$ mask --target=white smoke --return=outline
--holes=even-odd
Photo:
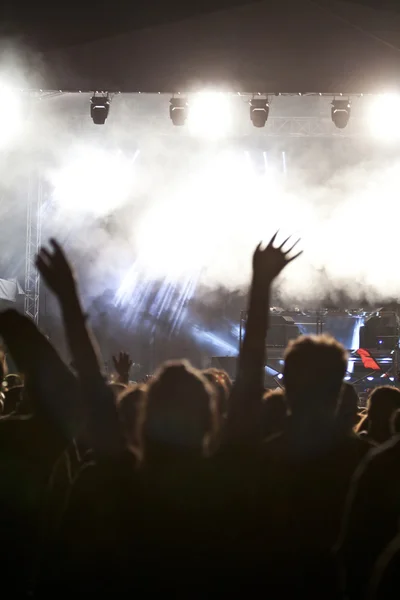
[[[166,278],[170,281],[183,281],[188,275],[200,273],[200,282],[210,288],[222,286],[234,289],[248,285],[253,248],[261,239],[266,243],[276,230],[280,230],[279,241],[290,235],[301,238],[302,257],[288,268],[280,285],[283,295],[303,302],[339,289],[356,300],[366,295],[371,299],[400,296],[400,284],[396,277],[399,208],[400,162],[391,159],[384,168],[365,162],[335,174],[323,184],[310,185],[294,165],[285,178],[279,170],[272,167],[260,175],[241,149],[210,149],[209,157],[199,156],[199,162],[188,171],[183,164],[164,184],[159,185],[157,167],[140,165],[141,155],[134,164],[122,154],[117,167],[111,155],[107,168],[103,155],[98,165],[95,152],[88,149],[86,158],[89,163],[84,175],[79,168],[79,181],[72,182],[74,171],[67,169],[57,186],[65,184],[64,188],[55,187],[55,196],[64,229],[75,228],[82,251],[92,244],[97,256],[95,267],[100,277],[110,256],[130,252],[139,265],[143,277],[150,279]],[[97,217],[111,214],[114,221],[114,233],[105,234]],[[145,194],[138,194],[134,188],[141,178],[148,179],[147,168],[154,174],[146,182]],[[89,237],[79,237],[78,220],[91,228]],[[127,207],[127,212],[117,213],[121,206]],[[92,187],[87,179],[91,172],[93,177]],[[318,168],[317,157],[311,167]],[[114,187],[109,181],[114,172]],[[128,193],[127,181],[131,187]]]
[[[20,255],[25,250],[23,237],[28,173],[39,170],[49,191],[50,203],[45,215],[44,235],[56,234],[66,244],[83,276],[85,293],[92,297],[109,288],[117,290],[132,264],[137,264],[142,279],[184,282],[191,273],[206,287],[244,288],[249,282],[252,252],[259,241],[267,241],[278,228],[281,240],[290,235],[301,238],[302,256],[287,269],[280,283],[282,296],[303,303],[341,289],[355,300],[367,297],[370,301],[400,297],[400,280],[397,276],[399,215],[400,160],[394,151],[368,149],[366,141],[329,140],[316,144],[310,138],[308,150],[303,143],[296,159],[287,151],[287,174],[273,155],[289,149],[296,140],[265,137],[248,123],[247,133],[254,137],[258,151],[251,140],[228,138],[224,141],[195,140],[169,123],[167,96],[117,96],[112,101],[106,126],[95,126],[90,122],[88,94],[35,99],[22,134],[3,152],[0,170],[2,199],[0,215],[8,227],[1,229],[4,246],[16,245],[17,234]],[[329,118],[329,101],[322,99],[314,106],[311,99],[295,98],[274,103],[269,114],[296,114],[306,106],[308,112],[323,108]],[[240,99],[241,119],[249,121],[248,108]],[[263,151],[268,153],[268,168],[263,164]],[[340,152],[349,157],[347,165]]]

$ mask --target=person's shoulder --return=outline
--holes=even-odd
[[[281,459],[287,456],[288,450],[288,436],[286,432],[279,432],[269,436],[263,440],[261,451],[261,455],[263,459]]]
[[[340,456],[347,461],[349,465],[353,465],[351,468],[363,471],[368,461],[371,454],[377,447],[371,441],[364,437],[360,438],[357,434],[352,433],[345,436],[340,444],[341,449]]]
[[[126,476],[131,477],[135,474],[140,461],[140,453],[135,449],[126,447],[122,452],[115,456],[98,458],[95,457],[96,471],[106,478],[111,476],[111,479],[118,477],[124,477]]]
[[[376,444],[370,440],[367,436],[360,436],[354,433],[350,433],[350,434],[346,436],[347,443],[358,449],[362,452],[367,453],[376,448]]]
[[[372,446],[360,464],[356,474],[356,479],[363,478],[378,480],[381,481],[391,476],[393,468],[397,471],[400,461],[400,434],[392,438],[380,446]]]
[[[136,480],[136,458],[129,451],[125,454],[115,459],[105,459],[91,461],[81,466],[73,482],[73,489],[81,496],[87,494],[92,496],[100,492],[102,496],[106,495],[111,497],[120,494],[122,489],[128,493],[131,486],[135,484]]]
[[[262,445],[265,452],[270,452],[281,449],[285,443],[286,438],[285,433],[281,431],[270,435],[266,437],[263,441]]]
[[[369,462],[373,463],[377,463],[383,461],[394,459],[400,460],[400,435],[397,434],[384,443],[378,446],[373,447],[368,456]]]
[[[32,415],[19,415],[15,413],[11,413],[11,414],[0,417],[0,439],[3,440],[7,439],[15,440],[20,438],[20,433],[23,432],[23,436],[25,436],[27,431],[31,430],[35,425],[34,420]]]

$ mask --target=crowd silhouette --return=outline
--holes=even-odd
[[[278,247],[275,235],[265,248],[258,246],[254,252],[247,321],[235,382],[221,369],[197,370],[185,360],[164,363],[145,383],[129,384],[132,362],[125,352],[113,358],[116,377],[111,384],[103,375],[98,350],[82,306],[74,274],[61,246],[54,240],[37,255],[37,269],[59,303],[72,362],[69,368],[33,322],[11,309],[0,314],[0,332],[5,348],[0,357],[1,396],[0,401],[0,564],[4,598],[116,597],[152,597],[157,594],[188,598],[261,595],[274,598],[393,599],[400,589],[400,476],[400,390],[384,385],[371,394],[366,412],[360,413],[356,389],[343,381],[347,367],[346,349],[327,335],[301,337],[290,343],[285,353],[283,389],[264,390],[264,380],[270,294],[275,279],[297,255],[287,241]],[[19,374],[7,374],[7,353],[13,358]]]

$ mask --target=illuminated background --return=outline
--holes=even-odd
[[[209,355],[231,355],[237,351],[239,314],[246,304],[252,250],[260,240],[267,241],[275,230],[301,237],[304,254],[279,282],[276,300],[280,306],[313,306],[323,299],[354,306],[400,298],[400,281],[397,274],[400,168],[400,100],[395,96],[353,98],[348,137],[341,137],[333,124],[328,137],[268,137],[268,127],[259,131],[250,124],[247,97],[219,94],[194,96],[187,126],[174,128],[168,117],[169,97],[162,95],[116,95],[112,100],[109,118],[103,127],[94,126],[89,116],[87,95],[62,95],[36,100],[4,89],[1,96],[1,178],[0,233],[2,241],[1,277],[15,277],[24,282],[26,207],[30,173],[39,173],[47,196],[43,210],[43,239],[55,234],[66,246],[77,269],[85,304],[89,308],[105,355],[121,347],[131,351],[134,360],[150,368],[164,358],[186,355],[199,364]],[[310,117],[330,119],[330,99],[314,97],[273,97],[269,117]],[[59,319],[51,297],[42,290],[41,325],[58,340]],[[355,320],[330,326],[331,331],[348,347],[353,343]]]

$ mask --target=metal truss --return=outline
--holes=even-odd
[[[306,137],[323,138],[328,137],[339,138],[360,137],[368,135],[368,131],[363,120],[352,117],[345,129],[337,129],[330,118],[306,117],[270,117],[263,132],[265,136],[278,137]]]
[[[257,136],[266,137],[299,138],[309,137],[314,138],[331,138],[336,139],[369,137],[369,126],[363,119],[351,117],[346,128],[340,129],[335,126],[330,118],[318,117],[282,117],[270,116],[264,128],[257,131]],[[140,117],[140,125],[152,127],[155,135],[163,137],[184,138],[194,138],[185,128],[175,128],[168,119],[155,115],[147,118]],[[69,125],[77,132],[83,132],[92,126],[89,114],[81,115],[74,114],[67,117]],[[255,137],[249,132],[249,128],[241,126],[232,137],[236,140]],[[137,135],[145,138],[148,133],[138,131]]]
[[[85,95],[102,94],[117,95],[121,94],[128,95],[137,95],[150,96],[161,95],[171,97],[181,96],[183,97],[190,96],[195,92],[192,90],[184,90],[154,89],[150,90],[140,89],[136,87],[129,89],[117,89],[100,87],[96,89],[82,88],[45,89],[29,88],[20,88],[19,91],[25,94],[36,97],[63,95]],[[377,92],[366,91],[362,92],[358,91],[315,92],[311,91],[307,92],[294,91],[278,92],[276,90],[262,91],[258,90],[254,91],[231,91],[223,92],[229,96],[237,96],[245,98],[251,98],[259,96],[264,96],[268,98],[277,97],[321,97],[341,99],[347,98],[351,99],[355,98],[376,96]]]
[[[39,319],[40,289],[40,275],[35,265],[35,259],[41,245],[41,230],[43,199],[43,189],[41,179],[35,174],[30,174],[27,204],[26,239],[25,278],[25,294],[24,311],[25,315],[29,317],[38,325]]]

